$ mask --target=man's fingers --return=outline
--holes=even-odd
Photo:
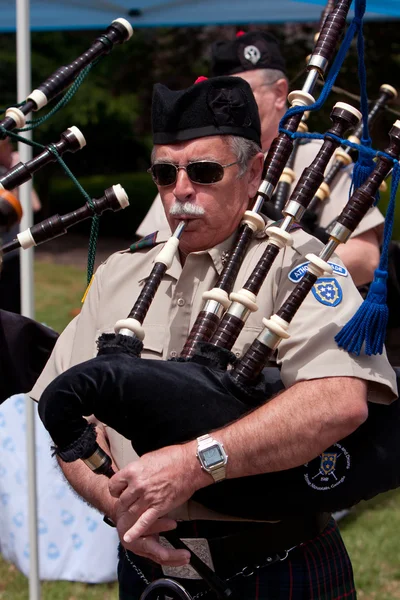
[[[109,484],[109,492],[112,497],[119,498],[121,494],[128,486],[128,481],[122,475],[121,477],[121,472],[118,472],[110,479]]]
[[[136,504],[140,497],[136,490],[131,488],[127,487],[120,493],[119,498],[119,506],[122,511],[128,511],[134,514],[136,510]]]
[[[179,550],[163,547],[153,536],[141,538],[143,541],[142,547],[145,552],[153,556],[153,560],[161,564],[172,563],[187,564],[190,559],[190,553],[185,550]]]
[[[181,566],[189,563],[190,559],[190,552],[183,550],[178,550],[164,547],[160,544],[155,536],[146,536],[140,538],[133,543],[129,545],[129,549],[136,554],[149,558],[159,564],[170,566]]]
[[[149,528],[145,533],[145,535],[157,534],[160,533],[173,530],[177,528],[177,523],[175,520],[165,517],[160,518],[152,525]]]
[[[146,533],[155,523],[159,518],[161,516],[156,509],[151,508],[143,512],[134,525],[124,534],[123,539],[126,543],[130,543],[142,536],[146,535]]]

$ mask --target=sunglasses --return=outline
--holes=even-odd
[[[238,161],[233,162],[226,165],[221,165],[220,163],[211,161],[197,161],[189,163],[187,166],[181,166],[170,163],[155,163],[148,171],[152,176],[154,182],[159,186],[168,186],[174,184],[177,178],[178,172],[181,169],[185,170],[190,180],[194,183],[204,185],[208,185],[216,183],[222,180],[224,176],[224,169],[234,165],[238,163]]]

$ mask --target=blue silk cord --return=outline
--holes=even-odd
[[[357,42],[358,56],[358,71],[360,86],[360,107],[362,115],[363,130],[361,140],[361,145],[365,147],[371,147],[371,139],[369,134],[368,121],[368,108],[367,85],[364,50],[364,42],[362,18],[364,14],[366,6],[365,0],[358,0],[355,6],[355,14],[360,20]],[[362,185],[374,169],[374,164],[372,158],[365,154],[359,153],[358,158],[354,166],[352,177],[352,183],[349,192],[349,197],[351,197],[353,191]]]
[[[338,346],[359,356],[363,347],[366,355],[382,354],[388,319],[388,308],[386,304],[387,292],[386,284],[388,276],[388,255],[389,245],[392,235],[396,195],[400,179],[400,166],[397,160],[393,168],[390,200],[385,220],[384,236],[379,266],[376,270],[367,297],[354,315],[350,320],[335,337]]]

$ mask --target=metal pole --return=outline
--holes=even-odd
[[[29,550],[30,560],[29,587],[29,600],[40,600],[40,589],[37,518],[37,491],[34,402],[26,395],[26,437],[28,481]],[[30,13],[29,0],[16,0],[17,28],[17,87],[18,101],[22,101],[27,98],[31,90],[31,50],[30,27]],[[33,249],[20,251],[21,275],[21,311],[23,315],[34,318],[33,277]],[[32,182],[30,181],[19,188],[19,196],[23,210],[23,216],[20,229],[24,230],[32,226],[33,218],[31,198]],[[19,143],[18,148],[20,159],[24,163],[32,158],[32,148],[24,143]],[[26,132],[25,136],[31,139],[31,132]]]

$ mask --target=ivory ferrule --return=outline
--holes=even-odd
[[[264,230],[265,224],[264,220],[258,213],[253,210],[252,211],[248,210],[249,211],[245,211],[242,222],[247,225],[251,228],[253,232],[259,232]]]
[[[48,104],[48,99],[44,93],[38,89],[34,89],[30,94],[27,99],[27,100],[31,100],[35,103],[37,112],[39,110]]]
[[[118,23],[122,25],[126,28],[128,36],[126,40],[124,41],[128,41],[132,36],[134,32],[134,31],[130,22],[123,18],[118,18],[114,20],[113,19],[112,23]]]
[[[319,199],[317,200],[324,201],[330,194],[330,189],[328,185],[324,182],[323,182],[315,194],[315,197]]]
[[[288,101],[290,102],[292,106],[308,106],[314,103],[316,99],[308,92],[303,89],[301,90],[295,90],[289,93],[288,97]]]
[[[79,129],[79,128],[75,126],[71,126],[66,130],[69,131],[74,135],[78,142],[81,150],[84,146],[86,146],[86,140],[83,134]]]
[[[341,148],[337,148],[335,152],[335,158],[346,166],[352,163],[352,159],[349,153],[345,150]]]
[[[392,86],[388,84],[382,84],[380,87],[380,91],[382,92],[386,92],[392,95],[394,97],[391,99],[396,99],[398,95],[397,90]]]
[[[17,234],[17,238],[20,245],[23,249],[28,249],[34,246],[36,246],[36,243],[33,237],[30,229],[27,229]]]
[[[256,303],[256,295],[248,290],[243,288],[237,292],[232,292],[230,295],[230,299],[232,302],[228,312],[231,314],[235,314],[235,316],[239,316],[236,313],[241,310],[234,305],[238,304],[243,307],[250,312],[255,312],[259,309]]]
[[[127,319],[122,319],[118,321],[115,325],[114,330],[116,334],[126,335],[130,337],[136,336],[141,342],[143,340],[145,335],[144,330],[141,324],[138,320],[131,318],[125,318]]]
[[[289,328],[289,323],[284,320],[277,315],[273,314],[269,319],[263,318],[262,322],[265,328],[261,332],[257,338],[261,343],[273,350],[277,347],[282,339],[287,339],[291,336],[287,332],[288,326]]]
[[[277,246],[281,249],[286,246],[292,246],[293,242],[293,238],[290,233],[289,233],[282,228],[276,226],[272,226],[265,229],[265,233],[269,238],[269,242]]]
[[[16,128],[20,128],[24,127],[26,121],[26,117],[22,111],[16,107],[10,107],[5,111],[5,116],[10,118],[13,119],[16,124]]]
[[[357,136],[353,135],[351,135],[348,137],[348,141],[356,144],[360,144],[360,140]]]
[[[167,269],[171,267],[173,259],[175,255],[179,245],[179,239],[173,236],[171,236],[167,241],[162,249],[157,256],[155,260],[156,263],[163,263]]]
[[[304,257],[309,261],[309,264],[307,270],[318,278],[326,274],[330,276],[333,272],[333,268],[325,261],[321,259],[322,258],[313,254],[308,254]]]
[[[292,168],[286,167],[285,167],[279,180],[281,182],[285,183],[292,184],[296,177],[295,173]]]
[[[228,309],[230,305],[230,302],[228,293],[220,288],[212,288],[214,289],[204,292],[202,296],[203,300],[210,302],[212,301],[216,303],[220,304],[226,309]]]
[[[112,186],[113,191],[122,209],[124,209],[129,206],[129,199],[127,194],[125,190],[120,184],[115,184],[117,185]]]

